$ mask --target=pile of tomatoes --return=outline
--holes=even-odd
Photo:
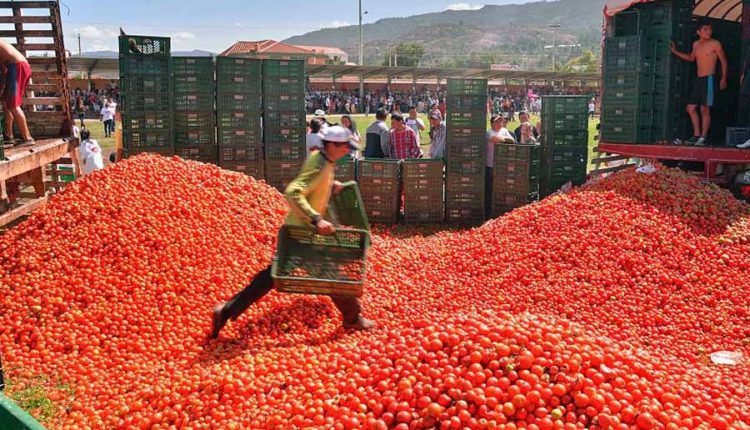
[[[623,172],[576,191],[521,208],[475,229],[434,232],[412,227],[374,230],[362,303],[364,315],[378,324],[369,332],[345,331],[330,298],[271,293],[227,326],[217,340],[208,340],[212,306],[228,299],[270,263],[287,206],[282,196],[262,182],[209,165],[153,156],[137,156],[74,183],[24,223],[0,238],[0,353],[13,388],[39,383],[58,410],[45,424],[54,429],[108,428],[349,429],[511,429],[641,428],[740,427],[750,425],[750,374],[747,359],[734,366],[715,365],[709,358],[712,352],[726,350],[750,354],[750,261],[750,211],[728,193],[679,172],[662,168],[654,175]]]

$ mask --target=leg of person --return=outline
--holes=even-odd
[[[331,298],[335,305],[342,315],[342,324],[345,329],[368,330],[376,325],[373,321],[366,319],[361,316],[361,305],[357,297],[341,296],[332,295]]]
[[[710,75],[706,77],[706,81],[703,90],[702,99],[700,105],[702,120],[702,131],[701,136],[695,145],[701,146],[705,145],[710,130],[711,118],[711,109],[715,103],[715,98],[718,91],[717,82],[714,75]]]
[[[698,112],[698,107],[694,104],[688,104],[687,107],[687,111],[690,118],[693,130],[693,136],[685,142],[689,144],[694,144],[700,136],[700,120]]]
[[[695,81],[689,95],[687,108],[687,112],[690,118],[693,129],[693,133],[692,137],[684,142],[688,144],[695,144],[701,135],[701,125],[698,110],[698,106],[704,104],[703,100],[705,99],[706,89],[706,77],[698,77]]]
[[[3,135],[4,144],[10,145],[15,144],[15,141],[13,135],[14,120],[12,110],[3,102],[4,108],[4,137]]]
[[[34,141],[29,130],[25,115],[21,107],[23,103],[23,99],[26,94],[26,90],[32,74],[30,64],[25,62],[17,64],[17,79],[14,114],[14,120],[18,126],[24,143],[33,143]]]
[[[20,106],[14,106],[12,110],[14,121],[18,127],[24,143],[33,143],[34,141],[30,133],[25,115],[23,111]]]
[[[711,108],[708,106],[701,106],[700,108],[702,124],[702,131],[701,136],[696,143],[696,145],[701,146],[705,145],[708,134],[710,130],[711,118]]]
[[[218,305],[214,308],[213,325],[211,338],[217,338],[220,331],[229,319],[235,320],[251,305],[270,292],[273,287],[273,282],[271,276],[271,267],[269,266],[255,275],[250,284],[224,304]]]

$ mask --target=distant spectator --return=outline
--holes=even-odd
[[[522,124],[530,121],[529,113],[523,110],[519,112],[519,120]],[[521,135],[521,126],[519,125],[514,131],[514,135],[516,142],[520,141]],[[532,130],[534,138],[538,140],[539,134],[537,129],[532,126]]]
[[[104,124],[104,129],[105,137],[107,138],[111,136],[111,134],[114,130],[113,124],[114,120],[114,112],[109,106],[105,104],[102,108],[100,112],[101,114],[101,118]]]
[[[381,108],[376,110],[375,116],[376,120],[366,129],[366,140],[364,153],[364,157],[369,158],[385,158],[386,154],[389,154],[389,131],[388,127],[385,123],[387,116],[385,109]]]
[[[322,133],[329,125],[325,117],[325,112],[321,109],[315,110],[314,117],[319,121],[320,125],[321,131]]]
[[[76,98],[75,105],[75,111],[80,121],[80,126],[83,127],[85,126],[84,122],[85,116],[85,107],[83,99],[80,95]]]
[[[508,121],[507,116],[501,115],[496,115],[491,118],[491,129],[487,132],[486,161],[485,190],[485,213],[488,218],[491,213],[492,191],[494,159],[494,153],[495,145],[501,143],[516,143],[513,134],[506,128]]]
[[[399,160],[403,159],[422,158],[423,154],[418,142],[418,137],[414,131],[406,126],[403,116],[394,112],[391,116],[391,124],[392,128],[389,134],[390,158]]]
[[[594,119],[596,107],[594,101],[594,99],[593,99],[589,102],[588,109],[589,115],[591,119]]]
[[[108,109],[111,111],[112,117],[112,121],[110,125],[110,135],[114,134],[116,129],[116,115],[117,103],[112,99],[110,99],[107,104]]]
[[[321,133],[321,122],[316,118],[312,118],[309,123],[310,132],[306,136],[306,149],[308,157],[312,151],[319,150],[323,149],[323,145]]]
[[[409,106],[409,115],[405,122],[406,126],[413,130],[416,134],[417,138],[417,144],[420,145],[420,132],[425,129],[424,122],[418,118],[417,110],[415,106]]]
[[[356,123],[350,115],[343,115],[341,119],[341,124],[350,134],[353,142],[356,144],[358,148],[360,147],[361,139],[360,135],[357,129]],[[356,150],[352,149],[350,152],[350,155],[355,158],[359,158],[359,152],[361,148]]]
[[[80,159],[83,164],[83,174],[86,176],[97,170],[103,169],[104,167],[101,148],[96,140],[90,138],[90,131],[84,128],[80,133],[82,141],[79,148]]]
[[[530,122],[525,122],[520,125],[520,135],[516,142],[526,144],[535,144],[539,143],[533,134],[533,127]]]
[[[442,115],[439,110],[435,110],[429,115],[429,119],[431,126],[430,136],[431,142],[429,157],[434,159],[445,158],[446,136],[446,126],[442,119]]]

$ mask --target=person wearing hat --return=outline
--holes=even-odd
[[[335,226],[325,218],[331,194],[341,192],[342,184],[334,179],[336,161],[348,154],[351,149],[358,149],[356,144],[351,141],[349,132],[341,126],[332,126],[323,131],[323,150],[312,153],[305,162],[299,175],[286,187],[285,196],[292,209],[285,220],[286,225],[310,226],[316,229],[319,234],[330,235],[335,233]],[[255,276],[249,285],[225,303],[217,305],[213,311],[213,324],[211,338],[216,338],[229,319],[236,320],[250,305],[259,300],[274,288],[270,265]],[[345,296],[330,296],[343,318],[343,327],[347,329],[364,330],[374,327],[374,322],[361,317],[361,305],[357,298]]]
[[[321,132],[328,128],[329,126],[325,117],[325,112],[321,109],[317,109],[314,113],[314,117],[320,122],[321,130]]]
[[[442,119],[442,115],[438,109],[430,113],[428,118],[431,125],[430,136],[430,140],[431,144],[429,153],[429,157],[434,159],[445,158],[446,136],[446,126]]]
[[[515,143],[515,139],[512,133],[506,128],[508,121],[508,117],[506,113],[501,115],[493,115],[491,119],[491,129],[487,132],[486,163],[485,190],[485,213],[488,218],[491,214],[492,190],[494,159],[494,149],[496,144],[502,143],[511,144]]]

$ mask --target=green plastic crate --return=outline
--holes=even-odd
[[[186,131],[178,130],[174,132],[175,140],[175,145],[180,145],[189,147],[204,146],[215,146],[216,142],[215,137],[215,130],[212,128],[206,128],[204,129],[193,129]]]
[[[448,130],[454,127],[463,128],[485,128],[487,125],[487,113],[486,109],[469,112],[452,112],[448,111],[446,114],[446,122]]]
[[[213,111],[196,111],[192,112],[188,111],[182,111],[174,113],[174,125],[176,130],[188,130],[198,128],[213,128],[215,125],[215,117]]]
[[[585,114],[588,113],[588,105],[590,98],[587,96],[542,96],[542,114],[555,115],[577,114],[581,113]]]
[[[217,125],[220,129],[224,128],[231,129],[241,129],[258,130],[260,133],[261,127],[261,111],[256,111],[228,110],[219,110],[216,112],[217,116]]]
[[[483,174],[485,170],[486,164],[484,158],[479,158],[477,159],[448,159],[446,170],[448,176],[455,174],[462,175],[466,175]]]
[[[170,76],[172,68],[171,57],[153,56],[120,56],[119,61],[119,69],[121,79],[126,79],[140,75],[151,75]]]
[[[342,183],[356,180],[356,170],[357,160],[349,155],[343,157],[336,162],[335,171],[335,179]]]
[[[216,164],[218,160],[218,148],[214,145],[183,146],[177,143],[175,145],[175,155],[176,155],[186,160],[192,160],[207,163]]]
[[[124,112],[142,112],[146,111],[169,112],[171,111],[173,102],[171,93],[127,93],[121,95],[121,102]]]
[[[213,81],[215,66],[214,61],[212,57],[172,57],[173,70],[174,76],[196,76]]]
[[[172,79],[173,83],[173,91],[180,93],[201,93],[210,94],[212,98],[215,90],[214,85],[213,76],[209,77],[205,77],[198,75],[179,75],[175,74]]]
[[[263,60],[263,77],[295,77],[304,79],[305,75],[305,62],[302,60]]]
[[[306,130],[303,128],[274,128],[269,126],[263,129],[264,137],[264,142],[267,144],[277,144],[279,143],[305,145],[306,141]]]
[[[120,88],[125,93],[164,93],[168,94],[170,91],[170,75],[166,73],[164,74],[142,75],[135,74],[124,76],[120,79]]]
[[[174,93],[174,107],[175,111],[210,111],[214,109],[214,97],[213,93],[195,92],[191,92],[183,93]]]
[[[172,126],[172,118],[171,114],[162,112],[147,112],[129,111],[122,114],[122,129],[128,132],[147,131],[169,131]]]
[[[483,79],[473,79],[449,78],[447,81],[447,93],[449,100],[451,96],[467,95],[474,96],[487,96],[487,80]]]
[[[258,95],[263,93],[263,83],[259,76],[253,75],[243,76],[245,75],[231,75],[229,76],[223,76],[217,80],[217,92],[222,93],[235,93],[254,94]]]
[[[359,179],[372,178],[392,178],[397,180],[400,176],[400,172],[401,160],[396,160],[368,158],[359,161],[358,168],[358,175]]]
[[[173,135],[171,130],[165,131],[143,131],[123,132],[124,148],[172,148],[173,144]]]
[[[220,161],[219,166],[223,169],[229,170],[247,175],[259,180],[266,178],[265,173],[265,165],[263,161],[230,161],[224,162]]]
[[[304,161],[307,157],[307,152],[304,144],[299,144],[277,143],[271,144],[267,143],[264,145],[265,149],[265,158],[268,160],[299,160]]]
[[[293,76],[289,77],[285,76],[264,76],[263,81],[263,92],[269,94],[304,94],[305,88],[305,80],[304,76]]]
[[[293,293],[347,296],[358,297],[362,295],[366,271],[366,252],[370,242],[369,232],[365,230],[349,229],[337,229],[335,234],[326,236],[317,234],[312,228],[286,225],[280,229],[277,245],[277,250],[273,260],[271,274],[277,291]]]
[[[343,183],[343,188],[339,193],[332,196],[330,201],[328,210],[335,221],[340,225],[369,231],[370,227],[365,208],[358,184],[354,181],[347,181]],[[354,165],[350,162],[345,165]]]
[[[264,158],[263,153],[263,145],[255,145],[249,144],[240,146],[224,145],[220,143],[219,146],[219,163],[246,162],[263,162]]]
[[[229,76],[240,76],[260,78],[262,74],[262,60],[220,56],[216,58],[216,67],[217,83]]]
[[[447,110],[450,111],[482,111],[487,109],[487,95],[454,95],[447,98],[446,102]]]
[[[43,426],[30,415],[19,407],[7,397],[0,392],[0,429],[5,430],[46,430]]]
[[[263,97],[259,94],[231,93],[218,93],[216,97],[216,103],[218,111],[219,110],[243,111],[248,112],[260,112],[263,105]]]
[[[537,144],[496,144],[494,150],[494,161],[496,166],[500,163],[504,163],[509,160],[518,160],[531,162],[539,159],[541,155],[541,146]]]
[[[171,47],[170,38],[166,37],[147,36],[137,35],[132,35],[122,36],[118,37],[119,43],[119,52],[121,56],[141,56],[145,57],[164,56],[168,57],[171,55],[170,51]]]
[[[230,128],[220,127],[218,130],[218,141],[220,145],[244,146],[251,145],[257,145],[262,146],[262,135],[260,129],[242,128]]]
[[[305,106],[305,99],[304,92],[293,94],[264,94],[263,101],[263,107],[266,112],[274,111],[278,112],[291,111],[301,111]]]
[[[298,110],[296,111],[273,111],[264,113],[264,123],[267,127],[274,128],[294,128],[305,129],[307,125],[305,110]]]

